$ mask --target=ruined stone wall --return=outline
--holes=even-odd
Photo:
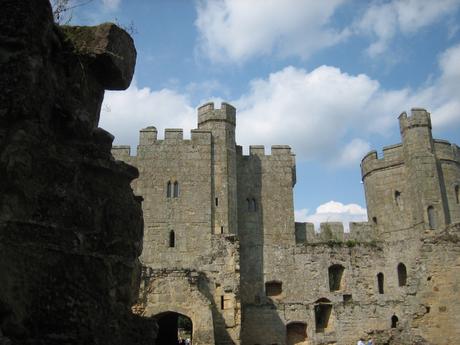
[[[150,344],[154,342],[155,324],[132,315],[130,310],[139,289],[140,265],[138,260],[142,247],[143,226],[140,202],[129,187],[130,181],[139,175],[136,169],[113,159],[110,153],[113,136],[98,126],[100,109],[105,89],[119,90],[127,88],[133,75],[136,54],[132,40],[126,32],[109,23],[94,27],[58,27],[53,22],[50,4],[44,0],[7,1],[2,1],[0,20],[0,88],[0,236],[0,344]]]
[[[295,244],[293,204],[292,188],[294,183],[294,158],[288,146],[272,146],[271,155],[265,154],[263,146],[250,146],[249,156],[243,156],[240,146],[237,163],[238,167],[238,229],[241,245],[241,255],[242,269],[241,273],[243,301],[247,303],[253,303],[256,298],[263,293],[264,275],[268,273],[276,264],[270,250],[271,246],[291,246]]]
[[[152,316],[163,311],[179,309],[193,321],[194,344],[214,344],[239,343],[241,322],[239,242],[235,234],[236,216],[231,214],[236,210],[235,197],[236,173],[227,175],[237,164],[231,160],[231,146],[235,154],[234,135],[234,108],[226,104],[219,110],[207,105],[199,111],[200,128],[192,131],[190,140],[184,140],[182,130],[176,129],[166,129],[164,139],[159,140],[155,127],[144,128],[140,134],[140,143],[135,156],[130,156],[130,147],[116,145],[112,150],[114,156],[136,166],[141,174],[132,184],[135,194],[142,197],[145,227],[144,247],[141,259],[144,266],[145,296],[141,295],[138,310],[143,316]],[[198,283],[185,278],[191,272],[197,275]],[[172,295],[167,289],[176,291]]]
[[[142,141],[138,148],[136,156],[130,157],[124,160],[140,169],[140,177],[133,182],[133,189],[135,194],[143,197],[143,208],[145,225],[144,248],[142,255],[142,262],[152,268],[160,268],[165,267],[178,268],[199,269],[200,258],[211,254],[211,168],[211,132],[193,132],[190,140],[183,140],[182,131],[167,129],[163,140],[156,140],[156,132],[149,132],[152,136],[152,141]],[[113,149],[114,155],[118,158],[123,158],[116,148]],[[174,185],[177,181],[178,187],[178,195],[174,196]],[[140,136],[147,136],[146,130],[142,130]],[[174,243],[170,243],[172,231],[174,235]],[[197,213],[197,207],[201,207],[202,211]],[[169,184],[170,188],[169,195],[167,189]]]
[[[459,206],[457,202],[456,187],[459,183],[460,175],[458,152],[458,147],[445,141],[433,140],[431,132],[431,122],[429,113],[424,110],[415,108],[409,117],[406,113],[400,115],[399,120],[402,140],[402,144],[394,145],[383,149],[383,158],[378,158],[375,151],[371,152],[363,158],[361,166],[368,210],[369,220],[374,223],[379,234],[389,240],[415,238],[419,237],[424,229],[443,229],[446,225],[459,220]]]

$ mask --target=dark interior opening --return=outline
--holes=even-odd
[[[377,276],[378,290],[379,294],[384,294],[384,276],[381,272],[377,274]]]
[[[329,278],[329,283],[330,291],[337,291],[341,289],[343,273],[344,272],[344,268],[343,266],[338,264],[333,264],[335,265],[330,266],[328,270]]]
[[[402,286],[406,286],[407,280],[407,272],[406,267],[403,263],[399,263],[397,267],[398,279],[398,283],[400,287]]]
[[[281,295],[282,291],[282,282],[276,281],[268,281],[270,282],[266,282],[265,285],[266,296],[272,297],[276,297]]]
[[[393,315],[391,318],[391,328],[396,328],[398,324],[399,319],[398,318],[396,315]]]
[[[329,322],[332,310],[332,305],[328,303],[323,303],[315,305],[315,315],[316,333],[322,333],[328,328],[329,324]]]
[[[289,345],[295,345],[304,343],[307,337],[307,327],[306,323],[300,322],[291,322],[293,323],[289,323],[286,327],[286,337],[287,335],[286,344]]]
[[[192,344],[193,325],[191,319],[184,315],[174,312],[166,312],[158,315],[155,318],[158,324],[158,337],[156,341],[156,345],[174,345],[179,344],[179,340],[182,339],[184,340],[188,338],[190,340],[190,344]]]

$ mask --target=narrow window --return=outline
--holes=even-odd
[[[253,212],[256,212],[257,210],[257,204],[255,199],[253,197],[251,204],[251,208]]]
[[[221,226],[221,234],[225,233],[224,232],[224,226]]]
[[[391,318],[391,328],[396,328],[398,324],[399,319],[398,318],[396,315],[393,315]]]
[[[398,279],[398,283],[400,287],[402,286],[406,286],[407,278],[407,272],[406,267],[403,263],[399,263],[397,267]]]
[[[372,217],[372,220],[375,225],[377,225],[377,217],[373,216],[375,217]]]
[[[221,304],[221,310],[224,310],[225,304],[224,296],[222,295],[220,300]]]
[[[171,181],[168,181],[166,191],[166,195],[169,199],[171,197],[172,191],[172,186]]]
[[[384,294],[384,276],[381,272],[377,274],[377,276],[378,290],[379,294]]]
[[[455,199],[457,204],[459,204],[460,202],[460,192],[459,188],[460,189],[459,185],[456,185],[455,188]]]
[[[330,266],[328,270],[330,291],[337,291],[341,289],[342,278],[344,270],[344,266],[337,264]]]
[[[174,193],[173,195],[175,198],[179,196],[179,184],[176,180],[174,183]]]
[[[251,202],[249,198],[247,200],[246,198],[247,206],[247,211],[250,212],[251,210]]]
[[[318,303],[314,306],[315,318],[316,333],[322,333],[326,330],[331,330],[330,322],[332,311],[332,305],[329,300],[325,298],[322,298],[315,303]]]
[[[175,247],[175,235],[174,230],[171,230],[169,234],[169,247]]]
[[[217,207],[219,203],[218,200],[217,196],[215,199],[215,206]]]
[[[436,217],[435,210],[433,206],[429,206],[427,209],[428,214],[428,218],[429,224],[430,229],[435,229],[436,227]]]
[[[277,297],[281,295],[282,291],[282,282],[278,281],[269,281],[271,282],[266,282],[265,285],[266,296],[271,297]]]
[[[397,207],[401,209],[402,208],[401,199],[401,193],[399,191],[395,191],[394,198],[395,198],[395,202],[397,206]]]

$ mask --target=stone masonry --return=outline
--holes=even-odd
[[[211,102],[198,108],[198,128],[192,131],[190,140],[184,140],[182,130],[166,129],[163,139],[158,139],[156,127],[148,127],[140,131],[140,142],[135,156],[131,156],[129,146],[114,146],[112,152],[115,157],[137,167],[141,175],[132,184],[135,194],[143,197],[145,232],[142,260],[144,277],[136,310],[140,315],[160,318],[168,311],[188,316],[193,322],[193,344],[242,344],[246,345],[301,344],[355,344],[359,337],[373,336],[378,344],[420,344],[455,345],[460,337],[460,150],[456,145],[432,138],[429,112],[414,108],[410,116],[404,113],[399,118],[402,143],[384,148],[382,158],[374,150],[364,157],[361,165],[369,218],[368,222],[350,224],[350,232],[345,233],[341,223],[323,223],[318,234],[312,224],[294,222],[293,187],[296,181],[294,156],[289,146],[272,146],[269,155],[262,146],[250,146],[249,155],[243,155],[241,147],[235,144],[236,110],[224,102],[219,110]]]
[[[111,154],[113,135],[98,127],[100,109],[105,89],[118,90],[128,88],[134,72],[136,53],[132,39],[126,32],[112,23],[93,27],[59,27],[53,21],[49,0],[2,0],[1,4],[0,25],[0,197],[0,345],[153,345],[156,333],[156,323],[132,313],[131,307],[139,293],[141,266],[138,258],[142,249],[143,227],[141,200],[133,194],[129,183],[139,175],[136,169],[122,162],[114,160]]]

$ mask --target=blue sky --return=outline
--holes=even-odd
[[[272,143],[292,145],[297,161],[297,183],[295,190],[296,219],[302,221],[365,220],[365,203],[359,165],[361,157],[370,150],[400,142],[397,115],[414,107],[423,107],[432,113],[433,135],[460,144],[460,0],[403,0],[369,1],[335,0],[325,1],[301,0],[94,0],[89,4],[73,9],[71,24],[95,25],[105,21],[115,21],[126,26],[135,25],[134,38],[138,54],[134,81],[127,91],[106,93],[100,125],[115,135],[115,144],[137,145],[138,130],[148,125],[155,125],[161,134],[165,128],[184,128],[186,138],[190,129],[196,127],[196,107],[207,101],[227,101],[237,107],[237,142],[247,148],[251,144],[265,144],[267,154]]]

